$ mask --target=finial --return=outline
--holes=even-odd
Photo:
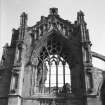
[[[78,13],[80,14],[78,15],[84,16],[84,14],[82,10],[81,9]]]
[[[20,25],[22,26],[26,26],[27,24],[27,14],[24,12],[23,12],[20,17]]]
[[[23,11],[20,17],[27,17],[27,14],[24,12]]]
[[[83,20],[84,22],[84,13],[80,10],[81,11],[77,12],[77,20],[80,24]]]
[[[50,8],[50,14],[53,15],[58,15],[58,8]]]

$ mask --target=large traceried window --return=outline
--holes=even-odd
[[[52,93],[57,92],[55,93],[61,92],[65,92],[63,93],[67,92],[65,90],[70,93],[71,91],[71,75],[69,65],[67,62],[66,57],[65,59],[65,54],[63,55],[61,54],[62,50],[62,47],[60,43],[55,41],[56,40],[52,40],[48,41],[46,48],[44,47],[43,47],[40,53],[39,61],[38,70],[38,74],[37,78],[38,82],[39,92],[44,93]]]
[[[50,55],[50,57],[45,60],[45,63],[48,69],[47,73],[47,77],[45,83],[45,88],[46,86],[45,90],[47,88],[48,89],[49,87],[49,92],[52,92],[54,89],[58,91],[62,90],[63,86],[68,85],[70,88],[71,84],[71,76],[69,66],[62,57],[60,57],[57,55]]]

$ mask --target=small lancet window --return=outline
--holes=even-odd
[[[20,62],[21,58],[22,47],[20,43],[17,48],[16,59],[17,62]]]
[[[11,93],[15,93],[18,86],[17,87],[18,81],[18,74],[17,73],[13,73],[11,83],[11,88],[10,86]]]

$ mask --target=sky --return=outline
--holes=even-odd
[[[85,16],[85,20],[87,24],[87,27],[89,30],[90,39],[92,43],[92,51],[98,52],[99,53],[105,55],[105,0],[0,0],[0,58],[2,55],[2,50],[5,43],[9,43],[10,44],[12,34],[12,30],[13,28],[17,29],[19,27],[20,23],[20,16],[22,12],[26,12],[28,15],[28,25],[31,26],[35,25],[36,22],[39,21],[41,16],[47,16],[49,13],[49,8],[55,7],[58,8],[58,12],[61,18],[71,21],[72,23],[76,20],[77,16],[77,12],[81,10],[84,12]],[[105,69],[105,64],[103,61],[102,64],[102,68]],[[100,63],[98,63],[96,64],[100,66]],[[96,62],[98,61],[96,60],[95,60]]]

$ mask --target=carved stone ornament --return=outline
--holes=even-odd
[[[39,61],[38,62],[38,58],[32,57],[31,59],[32,65],[33,65],[37,66]]]
[[[31,57],[31,64],[35,66],[37,66],[39,62],[38,60],[38,56],[36,51],[34,49]]]

